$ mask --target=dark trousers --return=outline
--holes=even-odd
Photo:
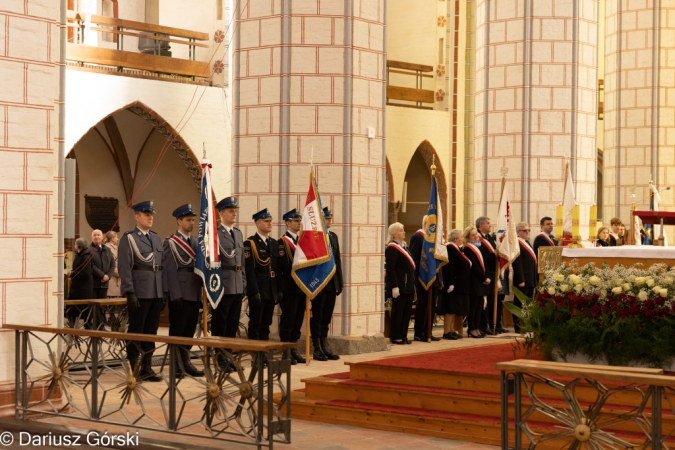
[[[224,295],[221,301],[216,309],[212,311],[211,334],[214,336],[231,337],[232,338],[236,337],[239,327],[242,304],[243,294],[232,294],[230,295]]]
[[[414,334],[415,336],[424,340],[428,339],[429,323],[429,303],[428,292],[418,281],[416,284],[417,299],[415,315]],[[436,304],[438,293],[438,289],[432,285],[431,290],[432,324],[436,310]]]
[[[481,317],[480,328],[484,331],[490,328],[494,329],[500,327],[502,323],[503,308],[502,303],[505,297],[506,296],[498,294],[497,299],[497,320],[495,325],[494,320],[494,310],[495,306],[494,301],[494,294],[490,294],[487,299],[487,307],[483,311]]]
[[[190,338],[194,337],[196,331],[197,323],[199,319],[199,310],[202,302],[197,301],[191,301],[183,300],[181,308],[177,308],[174,301],[169,301],[169,335]]]
[[[95,287],[93,290],[93,298],[96,299],[106,299],[108,298],[107,294],[108,288],[99,288]]]
[[[324,290],[313,300],[311,308],[312,316],[310,320],[310,329],[312,338],[325,338],[327,337],[336,301],[336,291],[332,290],[328,291]]]
[[[281,314],[279,322],[279,334],[281,342],[297,342],[301,335],[301,329],[306,309],[306,298],[304,294],[301,295],[296,292],[284,292],[283,298],[280,304],[281,310]]]
[[[269,341],[270,327],[272,323],[275,304],[273,299],[263,299],[259,302],[252,300],[249,296],[249,316],[248,339]]]
[[[483,296],[475,296],[471,295],[470,298],[469,312],[468,321],[468,331],[480,330],[480,323],[482,311],[483,310],[484,298]]]
[[[134,312],[129,311],[129,323],[128,332],[152,335],[156,335],[158,330],[160,314],[163,308],[163,298],[157,298],[155,299],[139,299],[140,306],[138,310]],[[155,342],[143,342],[129,341],[127,344],[127,355],[129,359],[137,359],[140,353],[139,350],[143,352],[145,356],[150,358],[155,348]]]
[[[390,340],[394,341],[407,339],[409,324],[411,316],[411,311],[414,294],[410,293],[411,294],[402,294],[397,298],[392,298],[391,318],[390,327]]]

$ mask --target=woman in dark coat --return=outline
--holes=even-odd
[[[444,314],[444,330],[443,339],[456,340],[462,338],[461,329],[459,333],[454,329],[456,316],[463,317],[469,315],[470,277],[470,272],[472,264],[464,254],[460,248],[463,240],[462,231],[459,229],[453,229],[449,235],[449,241],[446,245],[448,254],[449,263],[442,267],[444,285],[439,306],[439,314]]]
[[[480,338],[485,337],[481,334],[480,323],[480,318],[483,307],[485,296],[490,295],[489,285],[491,281],[486,275],[485,265],[479,248],[481,244],[478,233],[475,227],[467,227],[463,233],[464,243],[463,253],[472,262],[470,273],[470,295],[468,336],[474,338]]]
[[[93,299],[93,288],[92,267],[91,263],[92,259],[88,244],[85,239],[77,239],[75,243],[75,255],[72,268],[69,274],[71,281],[69,292],[69,300],[84,299]]]
[[[387,286],[392,290],[392,302],[390,332],[390,342],[399,345],[412,343],[407,338],[412,304],[415,294],[415,265],[405,243],[405,230],[401,223],[396,222],[390,226],[388,230],[389,238],[385,253]]]

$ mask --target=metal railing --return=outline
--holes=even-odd
[[[291,366],[290,351],[295,344],[214,337],[197,339],[64,328],[56,328],[6,324],[2,328],[15,330],[16,419],[26,419],[29,412],[114,425],[243,443],[253,446],[273,448],[274,442],[290,443],[290,407]],[[163,381],[152,383],[148,381],[142,363],[148,353],[147,343],[157,344],[154,353],[163,356],[159,369]],[[204,363],[204,378],[187,375],[181,354],[192,346],[197,347]],[[133,345],[139,355],[135,361],[118,357]],[[44,395],[34,396],[40,389],[44,389]]]
[[[662,375],[662,369],[656,369],[574,364],[526,360],[497,363],[496,368],[501,371],[501,449],[534,449],[540,446],[551,448],[630,449],[634,448],[667,449],[672,444],[675,432],[675,377]],[[510,398],[512,398],[513,421],[509,420]],[[664,407],[670,418],[664,422]],[[524,445],[523,438],[530,442]]]

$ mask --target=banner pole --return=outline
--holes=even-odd
[[[208,302],[207,302],[205,289],[203,289],[202,292],[203,311],[202,326],[203,329],[202,338],[207,338],[208,328],[208,324],[207,326],[208,320],[207,318],[208,314]],[[204,345],[204,363],[205,367],[209,365],[208,354],[208,348]]]
[[[500,275],[500,256],[495,245],[496,267],[494,285],[494,297],[493,320],[493,324],[496,334],[497,320],[498,296],[498,287]],[[505,176],[502,176],[501,190],[500,197],[500,206],[504,192],[505,184]],[[505,282],[509,282],[506,279]]]
[[[309,366],[310,362],[310,327],[311,305],[311,301],[309,296],[306,296],[306,359],[306,366]]]

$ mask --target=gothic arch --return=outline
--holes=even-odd
[[[448,192],[446,175],[441,160],[432,144],[427,140],[423,140],[416,150],[423,158],[427,167],[430,168],[433,162],[436,166],[436,178],[439,198],[442,206],[444,215],[447,215],[448,211]]]

